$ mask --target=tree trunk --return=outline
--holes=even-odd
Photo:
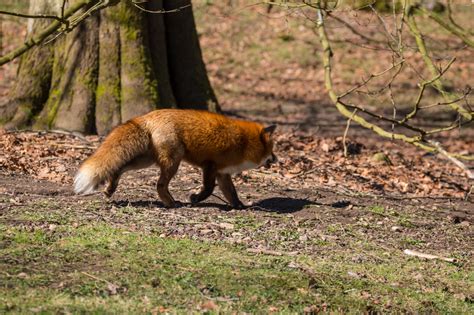
[[[178,107],[188,107],[198,109],[203,109],[212,108],[215,112],[217,109],[217,101],[208,79],[206,70],[203,62],[194,19],[191,7],[185,7],[191,4],[191,0],[169,0],[164,2],[164,10],[169,11],[181,8],[185,8],[176,13],[165,14],[164,18],[165,22],[166,39],[171,82]]]
[[[21,128],[31,126],[37,129],[62,129],[87,133],[107,134],[115,125],[158,108],[172,107],[205,109],[215,111],[220,109],[208,79],[200,48],[193,15],[189,0],[171,0],[146,2],[146,9],[154,11],[180,9],[176,12],[162,13],[147,13],[137,8],[127,0],[90,17],[70,33],[59,37],[52,44],[37,46],[21,57],[17,81],[9,96],[9,102],[0,106],[1,122],[6,128]],[[46,13],[59,15],[62,0],[30,0],[30,12],[34,14]],[[40,30],[48,24],[45,20],[35,19],[31,30]],[[69,5],[75,1],[69,0]]]

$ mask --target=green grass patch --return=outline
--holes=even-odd
[[[53,313],[57,312],[68,313],[92,312],[99,313],[137,313],[163,311],[183,313],[200,311],[223,312],[266,312],[273,310],[286,313],[301,312],[305,310],[326,310],[340,312],[362,312],[382,310],[469,313],[474,310],[466,293],[473,276],[456,266],[439,262],[425,262],[396,255],[383,263],[377,261],[360,264],[343,255],[331,255],[317,259],[306,256],[287,256],[255,255],[247,252],[244,248],[223,243],[212,243],[186,239],[161,238],[153,234],[147,235],[102,224],[78,227],[60,226],[53,231],[0,225],[0,312],[28,313],[33,312]]]
[[[385,211],[386,212],[384,207],[379,205],[375,205],[370,207],[369,206],[368,210],[373,213],[376,214],[381,215],[385,215]]]

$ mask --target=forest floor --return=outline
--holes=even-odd
[[[173,196],[184,203],[183,208],[164,209],[155,191],[158,169],[147,169],[125,175],[112,199],[108,200],[99,193],[85,197],[73,195],[72,178],[79,165],[100,143],[101,138],[61,132],[23,131],[0,131],[0,312],[52,312],[75,313],[89,311],[111,313],[242,312],[257,313],[315,312],[474,313],[474,195],[472,183],[462,171],[441,156],[430,154],[401,143],[385,140],[354,126],[349,131],[347,139],[348,157],[344,157],[342,136],[347,122],[336,113],[325,95],[314,33],[277,12],[270,18],[256,8],[234,9],[197,2],[195,13],[208,71],[224,110],[231,115],[279,125],[275,137],[278,163],[269,169],[255,169],[235,176],[234,181],[243,202],[250,206],[244,210],[231,210],[218,192],[198,206],[187,204],[188,196],[200,187],[201,175],[197,169],[183,163],[170,188]],[[474,139],[472,127],[441,135],[437,138],[449,151],[473,154]],[[462,70],[450,79],[454,86],[473,75],[472,51],[457,51]],[[1,69],[0,97],[5,97],[14,77],[15,63]],[[338,87],[344,89],[354,83],[349,70],[355,59],[341,58],[343,75]],[[415,84],[400,96],[399,103],[417,88]],[[363,58],[362,68],[370,68],[374,58]],[[410,255],[414,252],[439,256],[433,259]],[[443,115],[435,124],[444,124],[450,115]],[[21,32],[13,26],[4,30],[12,34]]]

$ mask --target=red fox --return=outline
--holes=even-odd
[[[182,160],[201,168],[203,172],[203,186],[199,193],[190,195],[190,202],[194,204],[208,198],[213,192],[216,181],[224,196],[233,208],[242,208],[243,204],[239,199],[230,175],[262,165],[268,166],[278,160],[273,153],[273,142],[271,137],[276,126],[264,127],[258,123],[228,118],[222,115],[204,111],[171,109],[160,109],[132,119],[114,128],[96,152],[81,165],[74,179],[74,191],[79,194],[89,194],[95,191],[99,185],[106,183],[105,195],[109,197],[115,192],[121,175],[126,171],[148,167],[156,163],[161,171],[156,190],[165,207],[175,207],[177,204],[169,192],[168,187],[170,181],[176,173]]]

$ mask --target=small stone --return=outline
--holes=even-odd
[[[66,167],[64,165],[60,165],[56,167],[56,172],[60,172],[61,173],[66,171]]]
[[[206,235],[211,233],[214,231],[211,229],[202,229],[204,230],[200,230],[200,233],[204,235]]]
[[[299,238],[300,241],[307,241],[308,240],[308,236],[306,235],[301,235]]]
[[[391,231],[396,232],[401,232],[402,230],[403,229],[399,226],[392,226],[391,229]]]
[[[324,152],[329,152],[330,150],[330,148],[328,144],[326,143],[322,143],[321,148]]]
[[[18,274],[17,277],[21,279],[26,279],[28,276],[28,274],[24,272],[22,272]]]
[[[116,285],[112,283],[108,283],[107,287],[107,291],[108,291],[110,295],[116,295],[118,291],[119,287]]]
[[[393,165],[390,159],[386,154],[382,152],[377,152],[379,153],[376,153],[372,156],[372,160],[379,163],[387,165]]]

